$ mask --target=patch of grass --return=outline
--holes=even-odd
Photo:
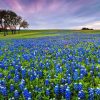
[[[79,33],[83,33],[86,34],[84,33],[89,34],[95,34],[95,33],[99,34],[100,32],[100,30],[21,30],[19,34],[17,30],[16,34],[12,34],[11,31],[9,31],[7,36],[4,36],[3,32],[0,32],[0,39],[7,39],[11,38],[10,39],[14,38],[18,39],[16,38],[36,38],[50,36],[57,36],[63,34]]]
[[[8,35],[6,36],[3,35],[3,32],[1,32],[0,37],[0,39],[4,39],[15,38],[35,38],[49,36],[57,36],[59,34],[55,34],[58,32],[49,31],[45,31],[39,30],[35,31],[37,30],[24,30],[19,33],[17,31],[16,34],[11,34],[11,32],[8,32]]]
[[[73,30],[73,32],[77,32],[90,34],[99,33],[100,33],[100,30]]]

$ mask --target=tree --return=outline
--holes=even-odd
[[[8,25],[10,29],[12,32],[12,34],[15,34],[16,32],[16,28],[19,23],[20,23],[19,16],[14,12],[9,10],[7,11],[8,15],[7,13],[8,16],[7,19],[8,17],[7,22],[8,20]],[[21,18],[21,17],[20,16],[20,18]]]
[[[21,26],[23,28],[28,28],[29,25],[27,21],[24,20],[20,23],[19,28],[19,32],[20,30]]]
[[[90,28],[83,27],[82,30],[94,30],[92,29],[88,29]]]
[[[5,10],[1,10],[0,8],[0,26],[3,31],[4,25],[3,26],[4,23],[4,17],[6,13],[6,11]]]
[[[7,33],[7,28],[10,28],[11,30],[11,26],[15,25],[13,24],[15,19],[17,16],[17,14],[12,11],[8,10],[0,10],[0,23],[1,27],[4,32],[4,36],[5,36],[9,33]]]
[[[14,34],[16,33],[16,29],[19,25],[19,30],[21,27],[26,28],[27,28],[29,24],[24,20],[22,22],[22,17],[17,15],[16,13],[10,10],[1,10],[0,8],[0,29],[4,31],[4,36],[5,36],[9,33],[7,32],[9,27],[9,30],[11,30],[13,35]]]
[[[7,15],[7,11],[5,10],[0,10],[0,24],[1,28],[4,32],[4,36],[6,36],[7,32],[7,19],[6,21]]]

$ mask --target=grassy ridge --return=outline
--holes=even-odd
[[[56,36],[63,33],[63,34],[74,33],[74,32],[77,33],[84,33],[89,34],[100,33],[100,30],[21,30],[19,34],[18,31],[16,33],[18,34],[13,34],[12,36],[11,32],[8,32],[9,35],[5,36],[4,37],[3,32],[0,32],[0,39],[4,39],[15,38],[35,38],[49,36]]]
[[[73,32],[74,32],[87,33],[87,34],[90,33],[94,33],[92,34],[96,33],[100,33],[100,30],[73,30]]]
[[[55,36],[59,34],[55,34],[58,32],[53,31],[55,32],[51,31],[37,30],[24,30],[20,32],[21,33],[15,32],[18,34],[11,34],[11,32],[8,32],[8,35],[6,36],[3,35],[3,32],[1,32],[0,37],[0,39],[4,39],[15,38],[35,38],[49,36]]]

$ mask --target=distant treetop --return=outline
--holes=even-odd
[[[94,29],[90,29],[85,27],[84,27],[80,30],[92,30]]]

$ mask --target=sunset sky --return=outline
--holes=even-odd
[[[0,9],[9,9],[14,11],[19,15],[23,17],[24,19],[28,21],[30,25],[29,28],[32,29],[80,29],[82,27],[87,27],[91,28],[100,29],[100,0],[0,0]]]

